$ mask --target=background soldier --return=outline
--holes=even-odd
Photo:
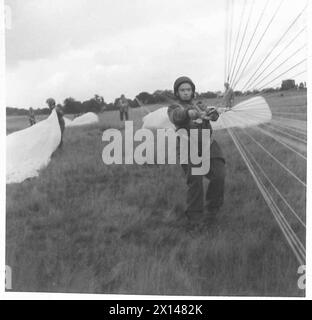
[[[33,109],[31,106],[29,109],[29,120],[30,126],[32,126],[36,124],[35,114]]]
[[[234,103],[234,97],[235,97],[233,89],[230,87],[228,82],[224,83],[225,89],[223,100],[223,102],[225,106],[226,110],[230,110],[232,107]]]
[[[127,99],[126,100],[125,95],[122,94],[118,102],[118,105],[120,113],[120,120],[123,121],[125,119],[127,122],[129,118],[128,112],[129,108],[129,103]]]
[[[46,102],[48,105],[50,110],[50,114],[51,114],[54,108],[57,114],[58,120],[60,126],[61,132],[61,140],[59,145],[58,148],[61,148],[63,145],[63,138],[65,127],[65,121],[63,117],[64,115],[63,109],[61,105],[60,104],[56,105],[56,103],[54,99],[53,98],[49,98]]]

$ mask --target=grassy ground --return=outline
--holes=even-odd
[[[123,165],[104,165],[101,156],[104,144],[101,140],[103,130],[110,127],[121,128],[117,112],[102,113],[100,124],[87,127],[67,129],[65,133],[64,150],[55,153],[49,166],[43,170],[38,178],[14,185],[7,185],[6,246],[6,264],[13,268],[13,291],[32,291],[171,295],[225,295],[304,296],[304,291],[298,289],[298,264],[283,235],[256,186],[246,166],[226,131],[216,132],[216,138],[221,146],[227,160],[225,202],[215,228],[194,236],[181,226],[186,187],[182,171],[178,166],[168,165],[153,166]],[[301,217],[305,220],[305,189],[266,156],[257,146],[251,143],[241,130],[236,132],[258,159],[273,181]],[[306,166],[304,161],[272,139],[252,129],[247,130],[301,178],[305,180]],[[301,113],[291,118],[304,120],[302,114],[306,114],[306,95],[293,93],[289,96],[270,95],[266,98],[274,112]],[[290,216],[286,216],[304,244],[306,231]],[[8,133],[22,127],[23,120],[7,119]],[[136,109],[130,113],[138,127],[145,110]]]

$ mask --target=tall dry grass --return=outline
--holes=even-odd
[[[12,283],[14,291],[70,292],[124,294],[191,295],[301,296],[305,293],[297,287],[298,264],[284,237],[227,132],[217,132],[216,137],[224,152],[226,159],[226,178],[225,203],[218,217],[215,227],[196,235],[189,233],[182,223],[186,188],[182,171],[178,166],[168,165],[106,165],[102,162],[101,155],[104,145],[101,139],[103,131],[110,127],[122,128],[116,112],[108,112],[101,115],[101,124],[88,127],[67,129],[65,134],[64,149],[55,153],[49,166],[41,172],[39,178],[31,179],[20,184],[7,185],[6,240],[6,264],[12,267],[13,276]],[[249,147],[284,195],[304,219],[305,215],[305,190],[268,158],[239,131],[236,132]],[[252,134],[301,178],[305,180],[306,170],[305,163],[273,140],[249,129]],[[273,110],[306,110],[306,96],[286,97],[272,95],[267,98]],[[305,231],[291,216],[287,217],[300,238],[304,243]],[[138,128],[144,110],[132,110],[131,116]]]

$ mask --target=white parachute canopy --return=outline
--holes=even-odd
[[[272,119],[272,114],[269,106],[264,98],[260,96],[246,100],[236,105],[229,111],[219,110],[220,114],[218,121],[210,121],[213,130],[218,130],[236,127],[244,128],[257,125],[268,122]],[[175,129],[175,127],[171,121],[170,121],[167,113],[168,107],[164,107],[150,113],[143,118],[143,128],[152,129],[168,129],[172,128]]]
[[[53,110],[50,116],[46,119],[40,122],[35,125],[20,131],[14,132],[6,137],[6,184],[23,182],[25,179],[38,176],[39,170],[47,166],[50,161],[51,156],[58,146],[61,140],[61,132],[56,112]]]
[[[69,127],[71,124],[72,122],[73,121],[65,117],[63,117],[63,118],[65,122],[65,127]]]
[[[89,112],[85,114],[76,118],[73,120],[67,119],[69,118],[64,117],[66,127],[72,127],[86,125],[93,124],[99,122],[99,118],[98,117],[95,113]]]
[[[211,121],[212,129],[214,130],[218,130],[236,127],[240,128],[244,128],[259,125],[263,123],[270,122],[272,118],[272,113],[268,104],[264,98],[260,96],[258,96],[242,102],[236,105],[229,111],[221,113],[217,121]]]
[[[169,128],[175,129],[174,125],[170,120],[167,113],[168,107],[162,107],[150,113],[143,117],[143,124],[142,128],[151,129],[151,130],[156,129],[171,129]]]

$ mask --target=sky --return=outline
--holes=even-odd
[[[157,90],[172,89],[174,79],[185,74],[193,79],[199,92],[223,90],[226,66],[232,65],[230,74],[239,71],[237,89],[242,88],[261,62],[274,46],[295,18],[304,8],[306,0],[268,0],[268,4],[249,48],[239,70],[240,63],[265,5],[265,1],[259,0],[100,0],[5,0],[5,6],[10,15],[10,27],[6,29],[6,102],[7,106],[43,108],[47,98],[54,97],[61,104],[67,96],[83,101],[99,93],[108,104],[123,93],[132,100],[141,91],[153,92]],[[292,58],[284,63],[260,83],[259,88],[306,57],[305,44],[307,40],[306,32],[301,33],[288,48],[287,43],[306,25],[306,14],[302,15],[275,49],[271,56],[272,64],[262,76],[267,75],[293,54]],[[270,84],[277,85],[284,79],[307,69],[304,62]],[[306,73],[296,77],[297,82],[306,80]],[[266,32],[266,28],[276,10],[276,15]],[[263,39],[256,48],[257,44],[264,32]],[[283,54],[274,59],[280,50]],[[251,56],[255,47],[255,54]],[[250,56],[250,63],[246,65]]]

